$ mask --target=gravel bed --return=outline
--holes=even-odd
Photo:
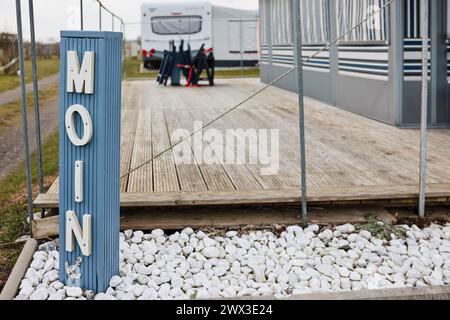
[[[331,229],[319,230],[319,226],[312,225],[304,229],[298,226],[288,226],[285,231],[276,234],[270,231],[253,231],[243,234],[233,231],[224,232],[221,236],[211,235],[188,228],[170,235],[159,229],[147,234],[141,231],[126,231],[120,234],[120,274],[110,279],[110,287],[103,293],[98,294],[75,287],[68,287],[59,281],[58,261],[59,257],[55,241],[40,246],[20,286],[20,290],[16,300],[47,300],[80,299],[113,300],[198,299],[271,295],[282,298],[290,295],[317,292],[446,285],[450,283],[450,226],[432,225],[424,229],[413,226],[399,226],[406,235],[402,239],[392,234],[389,241],[376,238],[368,230],[357,230],[351,223]]]

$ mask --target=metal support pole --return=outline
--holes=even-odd
[[[83,12],[83,0],[80,0],[80,29],[83,30],[84,30]]]
[[[101,32],[102,28],[102,6],[100,2],[99,4],[99,29]]]
[[[40,118],[39,93],[38,80],[35,41],[34,13],[33,0],[29,0],[30,31],[31,43],[32,72],[33,76],[34,99],[35,115],[35,128],[36,142],[38,165],[39,190],[40,194],[44,192],[43,172],[42,163],[42,150],[41,141]],[[42,214],[44,214],[45,210],[42,210]]]
[[[125,45],[126,47],[125,28],[125,24],[122,20],[121,23],[123,31],[123,53],[122,62],[123,66],[122,66],[124,71],[123,72],[123,76],[125,80],[127,77],[127,75],[125,65],[126,54],[126,50]]]
[[[419,216],[424,219],[425,215],[426,187],[427,141],[428,108],[428,74],[429,52],[429,0],[421,0],[422,48],[422,90],[421,113],[421,127],[420,158],[420,186],[419,209]]]
[[[241,76],[245,75],[244,74],[244,68],[243,57],[244,53],[243,38],[243,22],[244,21],[240,20],[240,28],[239,26],[240,34],[240,60]]]
[[[300,0],[292,0],[293,5],[292,6],[293,16],[295,21],[294,26],[296,62],[297,60],[297,78],[299,101],[299,119],[300,141],[301,178],[301,190],[302,212],[302,223],[304,228],[308,225],[307,214],[307,208],[306,163],[305,129],[304,116],[304,105],[303,82],[303,73],[302,50],[302,37],[301,30],[302,32],[300,10]]]
[[[31,174],[29,152],[28,129],[27,111],[26,94],[25,73],[24,66],[24,60],[23,37],[22,28],[21,5],[20,0],[16,0],[16,17],[17,21],[18,43],[19,58],[20,68],[21,92],[22,112],[22,118],[24,134],[24,152],[26,168],[27,189],[28,205],[28,212],[30,223],[33,221],[33,206],[32,195]]]

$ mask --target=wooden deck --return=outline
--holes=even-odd
[[[211,165],[198,163],[177,165],[170,151],[121,180],[122,207],[137,207],[229,204],[300,203],[300,178],[297,95],[277,88],[271,88],[210,126],[223,132],[227,129],[280,129],[280,171],[274,175],[263,175],[260,171],[262,164],[215,164]],[[400,129],[320,103],[311,99],[306,99],[307,178],[309,191],[308,200],[314,203],[382,202],[409,203],[417,200],[419,175],[419,131],[410,129]],[[262,87],[258,79],[219,79],[215,87],[190,88],[158,87],[153,81],[127,81],[123,86],[121,161],[122,175],[177,142],[171,138],[171,133],[178,128],[188,129],[192,133],[194,121],[208,122]],[[429,135],[428,178],[428,200],[438,202],[450,202],[450,130],[432,130]],[[40,195],[35,202],[36,207],[54,208],[58,205],[58,180],[46,194]]]

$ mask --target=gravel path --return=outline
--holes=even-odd
[[[353,225],[348,224],[332,229],[320,230],[316,224],[304,229],[297,226],[290,226],[278,236],[268,231],[256,231],[241,235],[232,230],[221,236],[209,236],[201,231],[194,232],[191,228],[166,236],[163,230],[155,230],[148,234],[138,231],[126,231],[120,235],[120,274],[110,279],[110,286],[105,293],[94,294],[76,287],[66,287],[59,280],[58,262],[59,256],[55,242],[47,243],[41,246],[22,281],[17,299],[46,300],[79,299],[116,300],[195,299],[273,295],[278,298],[301,293],[422,286],[450,284],[450,223],[445,226],[434,225],[422,230],[415,226],[401,226],[406,232],[406,238],[386,241],[375,238],[367,230],[357,231]]]
[[[7,104],[21,99],[21,91],[19,86],[18,88],[10,90],[0,93],[0,107],[5,104]],[[39,90],[44,90],[48,88],[57,84],[58,84],[59,80],[59,74],[55,74],[48,77],[42,79],[38,81]],[[26,85],[26,88],[27,94],[33,92],[33,85],[34,84],[30,83]]]
[[[24,153],[23,132],[22,123],[20,120],[20,125],[11,128],[4,134],[0,136],[0,153],[1,157],[0,166],[0,180],[6,177],[11,171],[17,167],[18,163],[22,163],[24,160]],[[45,107],[41,108],[40,114],[41,124],[41,133],[42,141],[44,142],[46,138],[57,130],[59,121],[59,102],[58,97],[54,97]],[[30,151],[31,153],[36,150],[34,111],[32,114],[28,114]]]

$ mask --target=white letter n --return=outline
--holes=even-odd
[[[96,53],[89,51],[85,52],[81,68],[80,67],[77,51],[67,51],[67,92],[73,92],[90,94],[94,94],[94,60],[95,62],[94,55]]]
[[[82,254],[85,256],[91,256],[91,215],[83,215],[83,231],[81,228],[78,220],[76,215],[74,211],[66,211],[66,250],[69,252],[73,252],[74,248],[74,235],[81,249]]]

